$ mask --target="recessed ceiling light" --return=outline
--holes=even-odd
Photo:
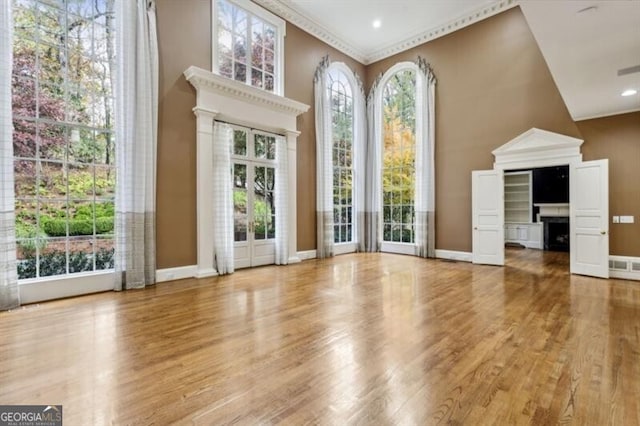
[[[377,28],[376,29],[381,27],[381,23],[382,24],[380,19],[377,19],[372,22],[372,24],[373,28]]]
[[[632,96],[638,93],[637,90],[633,89],[627,89],[621,93],[621,96],[626,96],[624,97],[631,96]]]

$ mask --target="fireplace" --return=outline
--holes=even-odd
[[[544,225],[544,229],[543,233],[544,237],[544,250],[555,251],[562,251],[567,252],[570,250],[569,239],[569,218],[567,217],[556,216],[544,217],[544,216],[540,218]]]

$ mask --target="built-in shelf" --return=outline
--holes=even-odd
[[[530,223],[532,215],[532,195],[531,193],[532,175],[531,171],[525,171],[523,172],[517,172],[505,173],[505,186],[504,190],[505,200],[505,223]]]

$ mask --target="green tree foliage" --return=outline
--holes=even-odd
[[[383,98],[383,168],[382,172],[383,194],[383,206],[384,237],[385,241],[413,242],[415,178],[415,148],[416,144],[415,135],[415,73],[411,71],[402,71],[395,74],[388,82],[384,89]]]

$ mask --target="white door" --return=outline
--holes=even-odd
[[[271,264],[275,263],[275,200],[274,196],[275,178],[275,136],[234,126],[233,182],[234,212],[234,265],[236,269]]]
[[[608,259],[609,255],[608,202],[608,159],[578,163],[570,167],[570,273],[609,278]]]
[[[472,171],[472,222],[473,230],[472,255],[473,263],[497,265],[504,265],[504,176],[502,170],[492,170],[488,171]]]

